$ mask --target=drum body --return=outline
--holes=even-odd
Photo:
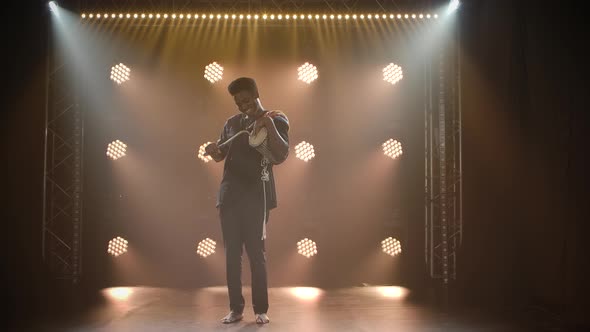
[[[249,137],[249,145],[254,148],[272,163],[276,163],[268,146],[268,133],[265,127],[261,127],[256,135],[250,134]]]

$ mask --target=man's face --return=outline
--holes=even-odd
[[[246,90],[242,90],[233,96],[235,103],[240,111],[250,117],[254,116],[258,110],[257,97],[254,92]]]

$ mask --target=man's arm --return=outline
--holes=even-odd
[[[205,153],[210,156],[217,162],[224,160],[227,154],[228,150],[227,148],[221,149],[219,148],[219,144],[223,142],[227,141],[228,137],[227,136],[227,132],[228,122],[226,122],[223,129],[218,141],[210,144],[205,147]]]

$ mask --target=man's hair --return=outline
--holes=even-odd
[[[241,77],[231,82],[228,86],[228,92],[233,96],[240,92],[240,91],[244,91],[244,90],[252,92],[257,97],[259,96],[257,86],[255,80],[251,78],[247,77]]]

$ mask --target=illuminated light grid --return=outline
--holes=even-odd
[[[216,246],[216,242],[213,240],[209,238],[205,238],[205,239],[201,241],[198,243],[196,251],[198,255],[204,258],[205,258],[215,253]]]
[[[397,256],[397,255],[401,254],[402,250],[400,241],[394,238],[390,237],[389,237],[381,241],[381,245],[383,252],[393,257]]]
[[[306,162],[307,162],[315,157],[315,153],[313,145],[307,142],[303,141],[301,143],[297,144],[295,148],[296,156],[297,158]]]
[[[306,63],[299,67],[298,70],[298,79],[308,84],[309,84],[314,81],[318,78],[318,74],[317,67],[307,62]]]
[[[386,141],[386,142],[382,144],[383,148],[383,151],[385,155],[393,159],[396,159],[400,157],[403,153],[402,146],[400,142],[396,140],[392,139],[390,139]]]
[[[122,63],[118,63],[120,64],[114,66],[111,68],[111,72],[110,79],[114,81],[119,85],[129,80],[130,78],[130,69]]]
[[[112,255],[116,257],[117,257],[127,252],[128,246],[128,241],[123,238],[119,237],[116,237],[109,241],[107,252]]]
[[[298,241],[297,244],[298,253],[308,258],[312,257],[318,253],[317,248],[317,246],[315,242],[307,238],[303,238],[305,239]]]
[[[120,140],[116,140],[108,144],[106,155],[111,159],[114,160],[120,159],[126,155],[126,151],[127,145],[121,141]]]
[[[310,20],[317,19],[331,20],[338,19],[338,20],[345,19],[376,19],[401,19],[402,17],[408,19],[438,18],[438,14],[425,13],[399,14],[392,13],[372,14],[308,14],[295,14],[289,15],[265,13],[257,14],[238,14],[234,13],[202,14],[203,15],[188,13],[175,13],[153,14],[137,13],[117,14],[113,13],[109,14],[95,13],[81,13],[80,16],[82,19],[103,18],[136,18],[150,18],[154,17],[158,18],[162,17],[166,19],[169,17],[173,19],[190,19],[194,17],[194,19],[203,18],[215,19],[214,18],[227,20],[232,19],[253,19],[257,20],[260,18],[264,20],[289,20],[306,19]]]
[[[390,63],[389,65],[384,68],[383,69],[383,80],[388,82],[392,84],[392,85],[397,83],[398,82],[403,79],[403,72],[402,67],[393,63]]]
[[[223,70],[225,69],[215,62],[213,62],[205,67],[204,76],[206,79],[212,83],[214,83],[221,80],[223,75]]]
[[[202,160],[203,162],[207,163],[212,160],[212,157],[209,155],[205,155],[205,147],[212,143],[210,142],[208,142],[203,144],[199,147],[198,154],[198,158]]]

